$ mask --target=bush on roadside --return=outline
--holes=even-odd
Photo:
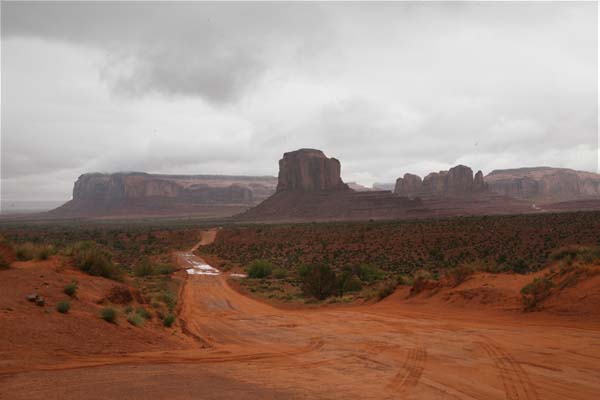
[[[362,284],[360,280],[353,274],[351,270],[345,269],[341,273],[337,274],[336,279],[336,284],[337,294],[341,297],[348,293],[353,292],[360,291],[362,288]]]
[[[137,313],[133,313],[128,316],[127,321],[131,324],[137,327],[143,326],[144,322],[144,318]]]
[[[522,259],[517,259],[512,261],[505,264],[503,269],[508,272],[510,272],[520,274],[526,274],[530,269],[526,262]]]
[[[287,276],[288,275],[286,270],[282,268],[278,267],[272,271],[272,276],[276,279],[285,279]]]
[[[152,318],[150,312],[143,307],[138,307],[136,310],[136,314],[137,314],[146,320],[148,320]]]
[[[456,267],[446,270],[445,273],[446,276],[450,281],[453,287],[459,286],[462,283],[467,280],[470,276],[474,274],[475,268],[471,265],[467,264],[463,264]]]
[[[56,253],[55,248],[51,245],[38,245],[36,246],[35,247],[35,259],[38,260],[46,260],[52,255]]]
[[[117,318],[117,312],[114,308],[110,307],[104,307],[101,311],[100,316],[102,319],[110,323],[115,323]]]
[[[314,297],[319,300],[322,300],[332,295],[336,285],[336,274],[327,264],[312,264],[300,267],[299,272],[302,291],[306,294]]]
[[[139,262],[133,269],[134,275],[138,277],[144,277],[152,275],[155,273],[154,269],[149,259],[145,258]]]
[[[91,275],[104,277],[109,279],[120,280],[122,276],[121,270],[112,262],[110,254],[101,248],[93,241],[77,242],[71,250],[71,254],[75,266],[79,269]]]
[[[176,317],[172,314],[168,314],[163,320],[163,325],[166,327],[171,327],[175,321]]]
[[[386,273],[376,266],[371,264],[361,264],[354,268],[356,274],[360,280],[364,282],[371,283],[383,279]]]
[[[266,260],[254,260],[248,267],[247,272],[249,278],[254,279],[261,279],[270,276],[275,266],[270,262]]]
[[[583,262],[588,264],[597,263],[600,261],[600,246],[582,246],[572,245],[562,247],[555,250],[550,254],[550,261],[563,261],[569,264],[575,261]]]
[[[76,281],[72,281],[71,283],[67,284],[64,288],[63,292],[69,296],[72,297],[74,297],[78,288],[78,285]]]
[[[387,297],[394,293],[395,290],[398,284],[396,279],[392,279],[394,280],[389,280],[383,283],[378,290],[377,293],[378,300],[382,300]]]
[[[170,264],[159,264],[161,265],[157,265],[154,269],[154,273],[160,275],[169,275],[174,272],[175,272],[176,268],[174,265]]]
[[[54,247],[52,245],[44,244],[35,244],[30,242],[26,242],[16,246],[15,251],[16,259],[20,261],[27,261],[35,259],[38,260],[45,260],[47,259],[56,252]]]
[[[70,309],[70,303],[67,301],[59,301],[61,302],[57,303],[56,310],[61,313],[65,314],[66,312],[67,314]]]
[[[554,285],[550,279],[546,277],[538,277],[528,284],[524,286],[521,290],[522,300],[526,311],[527,310],[531,310],[537,307],[539,303],[550,295],[551,290]]]

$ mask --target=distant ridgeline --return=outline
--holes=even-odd
[[[262,176],[188,175],[163,175],[133,172],[112,174],[92,173],[81,175],[74,184],[73,199],[51,213],[58,215],[78,215],[83,216],[92,215],[163,214],[218,212],[220,208],[225,215],[238,212],[257,204],[275,192],[277,181],[276,177]],[[233,210],[226,211],[229,207]]]

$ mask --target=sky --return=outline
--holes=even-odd
[[[546,165],[592,171],[598,170],[598,15],[596,2],[307,3],[89,2],[1,2],[1,200],[68,200],[76,177],[85,172],[143,171],[154,173],[276,175],[282,153],[300,148],[317,148],[341,161],[343,180],[369,186],[375,182],[391,182],[408,172],[422,175],[463,163],[486,174],[496,169]]]

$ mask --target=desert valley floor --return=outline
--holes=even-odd
[[[228,284],[226,275],[188,275],[179,295],[179,331],[159,336],[131,331],[115,339],[113,325],[97,321],[107,327],[101,339],[86,336],[85,323],[78,338],[52,341],[35,327],[35,316],[20,320],[3,310],[0,351],[4,356],[0,364],[0,399],[148,398],[257,399],[348,399],[593,399],[600,391],[600,321],[586,318],[569,318],[541,313],[509,313],[488,309],[464,308],[433,303],[425,299],[405,302],[406,293],[400,290],[378,303],[367,305],[335,305],[322,308],[279,308],[243,295]],[[28,273],[51,281],[53,264],[18,263],[12,271],[26,277]],[[16,296],[19,280],[5,275],[0,296]],[[198,260],[190,251],[177,254],[181,268],[187,268]],[[200,245],[211,242],[216,231],[203,231]],[[95,289],[82,287],[81,297],[92,296]],[[28,335],[27,331],[37,329],[39,336]],[[93,349],[103,343],[110,348]]]

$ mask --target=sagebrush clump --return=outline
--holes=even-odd
[[[254,279],[260,279],[269,277],[273,271],[275,267],[272,263],[266,260],[254,260],[248,267],[247,272],[249,278]]]
[[[120,280],[122,276],[121,270],[112,262],[110,254],[95,243],[91,241],[77,242],[72,248],[70,252],[75,266],[79,269],[91,275],[100,276],[110,279],[116,280]]]
[[[104,320],[111,323],[116,323],[117,316],[117,312],[114,308],[110,307],[106,307],[101,310],[100,317]]]
[[[70,303],[67,301],[59,301],[61,302],[57,303],[56,310],[60,313],[65,314],[69,312],[70,308]]]
[[[78,286],[77,282],[73,281],[65,286],[63,290],[64,293],[71,297],[74,297],[76,294],[78,287]]]
[[[530,283],[524,286],[521,290],[522,300],[526,311],[527,310],[531,310],[537,307],[539,303],[550,295],[551,290],[554,286],[553,282],[547,277],[537,277]]]

